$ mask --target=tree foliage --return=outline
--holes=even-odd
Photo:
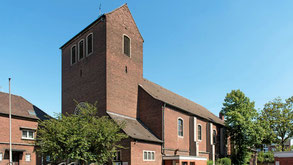
[[[262,127],[266,129],[265,137],[266,137],[263,142],[265,144],[270,144],[275,143],[281,146],[281,150],[285,152],[285,143],[289,138],[293,136],[293,109],[292,111],[293,105],[293,97],[286,99],[284,103],[281,98],[277,98],[265,104],[260,116],[259,119],[261,121]]]
[[[226,157],[225,158],[217,159],[217,160],[215,164],[218,165],[231,165],[231,159]]]
[[[228,130],[228,136],[230,136],[232,148],[232,157],[231,157],[233,164],[240,165],[245,164],[250,158],[250,153],[251,149],[256,148],[257,145],[260,144],[263,138],[264,129],[260,125],[257,119],[258,118],[258,114],[254,107],[254,102],[251,102],[249,98],[245,96],[243,92],[239,90],[233,90],[227,94],[224,100],[223,107],[221,112],[225,117],[225,124]]]
[[[117,143],[128,136],[121,132],[122,122],[119,126],[112,120],[105,116],[101,117],[97,117],[97,110],[96,106],[88,103],[84,106],[78,106],[80,110],[78,115],[73,114],[69,115],[58,115],[56,119],[45,120],[39,123],[39,129],[37,133],[37,139],[38,153],[49,156],[52,161],[57,162],[68,160],[86,162],[97,162],[97,164],[103,164],[112,159],[117,149],[122,147]]]
[[[273,163],[274,161],[274,155],[272,151],[266,152],[260,151],[258,154],[258,158],[257,156],[258,162],[263,163]]]

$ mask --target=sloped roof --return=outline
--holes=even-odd
[[[219,118],[202,106],[190,100],[170,91],[164,88],[159,85],[152,82],[146,79],[144,79],[142,83],[141,85],[140,83],[141,88],[142,88],[154,98],[170,105],[178,108],[182,110],[203,118],[218,124],[224,125],[224,121]]]
[[[11,95],[11,114],[14,116],[23,117],[33,119],[38,119],[43,120],[48,118],[50,116],[44,112],[34,105],[27,101],[27,100],[20,96],[15,95]],[[0,113],[3,114],[9,114],[9,94],[7,93],[0,92]]]
[[[153,142],[157,142],[161,143],[162,141],[160,140],[147,129],[138,119],[118,114],[111,112],[107,112],[110,117],[118,124],[125,123],[125,128],[124,126],[123,130],[126,134],[132,138],[140,140],[150,141]]]

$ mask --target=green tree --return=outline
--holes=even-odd
[[[277,98],[270,102],[266,103],[262,111],[261,112],[259,119],[261,121],[263,128],[265,128],[266,132],[265,133],[265,137],[266,137],[263,142],[265,144],[270,144],[275,143],[281,146],[281,150],[285,152],[285,143],[289,138],[293,136],[293,109],[292,111],[293,105],[293,97],[290,97],[283,102],[281,98]]]
[[[95,162],[98,164],[103,164],[112,159],[117,149],[123,147],[117,144],[128,136],[121,132],[121,128],[125,124],[121,123],[118,125],[112,120],[105,116],[101,117],[97,117],[97,106],[87,103],[83,106],[78,106],[80,114],[64,115],[59,114],[56,119],[52,119],[39,122],[39,129],[37,133],[37,141],[36,143],[38,147],[37,152],[43,155],[50,156],[51,161],[55,162],[68,161],[66,160],[74,161],[78,160],[83,164],[91,162]]]
[[[240,165],[245,164],[249,161],[251,153],[251,149],[257,148],[255,147],[260,144],[263,138],[262,135],[264,131],[260,125],[257,119],[258,118],[258,114],[254,107],[254,102],[251,102],[249,98],[245,96],[243,92],[239,90],[233,90],[227,94],[224,100],[223,107],[221,112],[225,117],[225,124],[227,128],[228,132],[228,136],[230,136],[231,143],[232,147],[232,153],[231,157],[233,164]]]
[[[272,151],[266,152],[260,151],[258,154],[258,158],[257,156],[258,162],[263,163],[273,163],[274,161],[274,155]]]

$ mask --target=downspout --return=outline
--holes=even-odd
[[[165,127],[164,120],[164,113],[166,105],[166,104],[165,102],[162,108],[162,141],[163,141],[162,145],[161,149],[162,147],[161,152],[162,153],[160,154],[165,155],[165,140],[164,133],[165,135],[164,131],[165,133],[164,125]]]

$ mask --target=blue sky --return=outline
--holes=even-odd
[[[8,77],[12,77],[12,93],[22,96],[51,115],[55,112],[61,112],[61,53],[59,47],[98,17],[99,11],[99,4],[102,3],[102,13],[108,12],[127,2],[130,9],[144,39],[144,77],[165,87],[204,106],[217,115],[221,109],[225,95],[233,89],[240,89],[256,103],[256,109],[262,108],[265,103],[276,97],[287,98],[293,95],[293,1],[289,0],[276,1],[272,0],[189,0],[181,1],[163,0],[157,1],[149,0],[145,1],[99,0],[53,0],[47,1],[33,0],[25,1],[20,0],[16,1],[0,1],[0,55],[1,59],[0,72],[0,91],[8,93]]]

